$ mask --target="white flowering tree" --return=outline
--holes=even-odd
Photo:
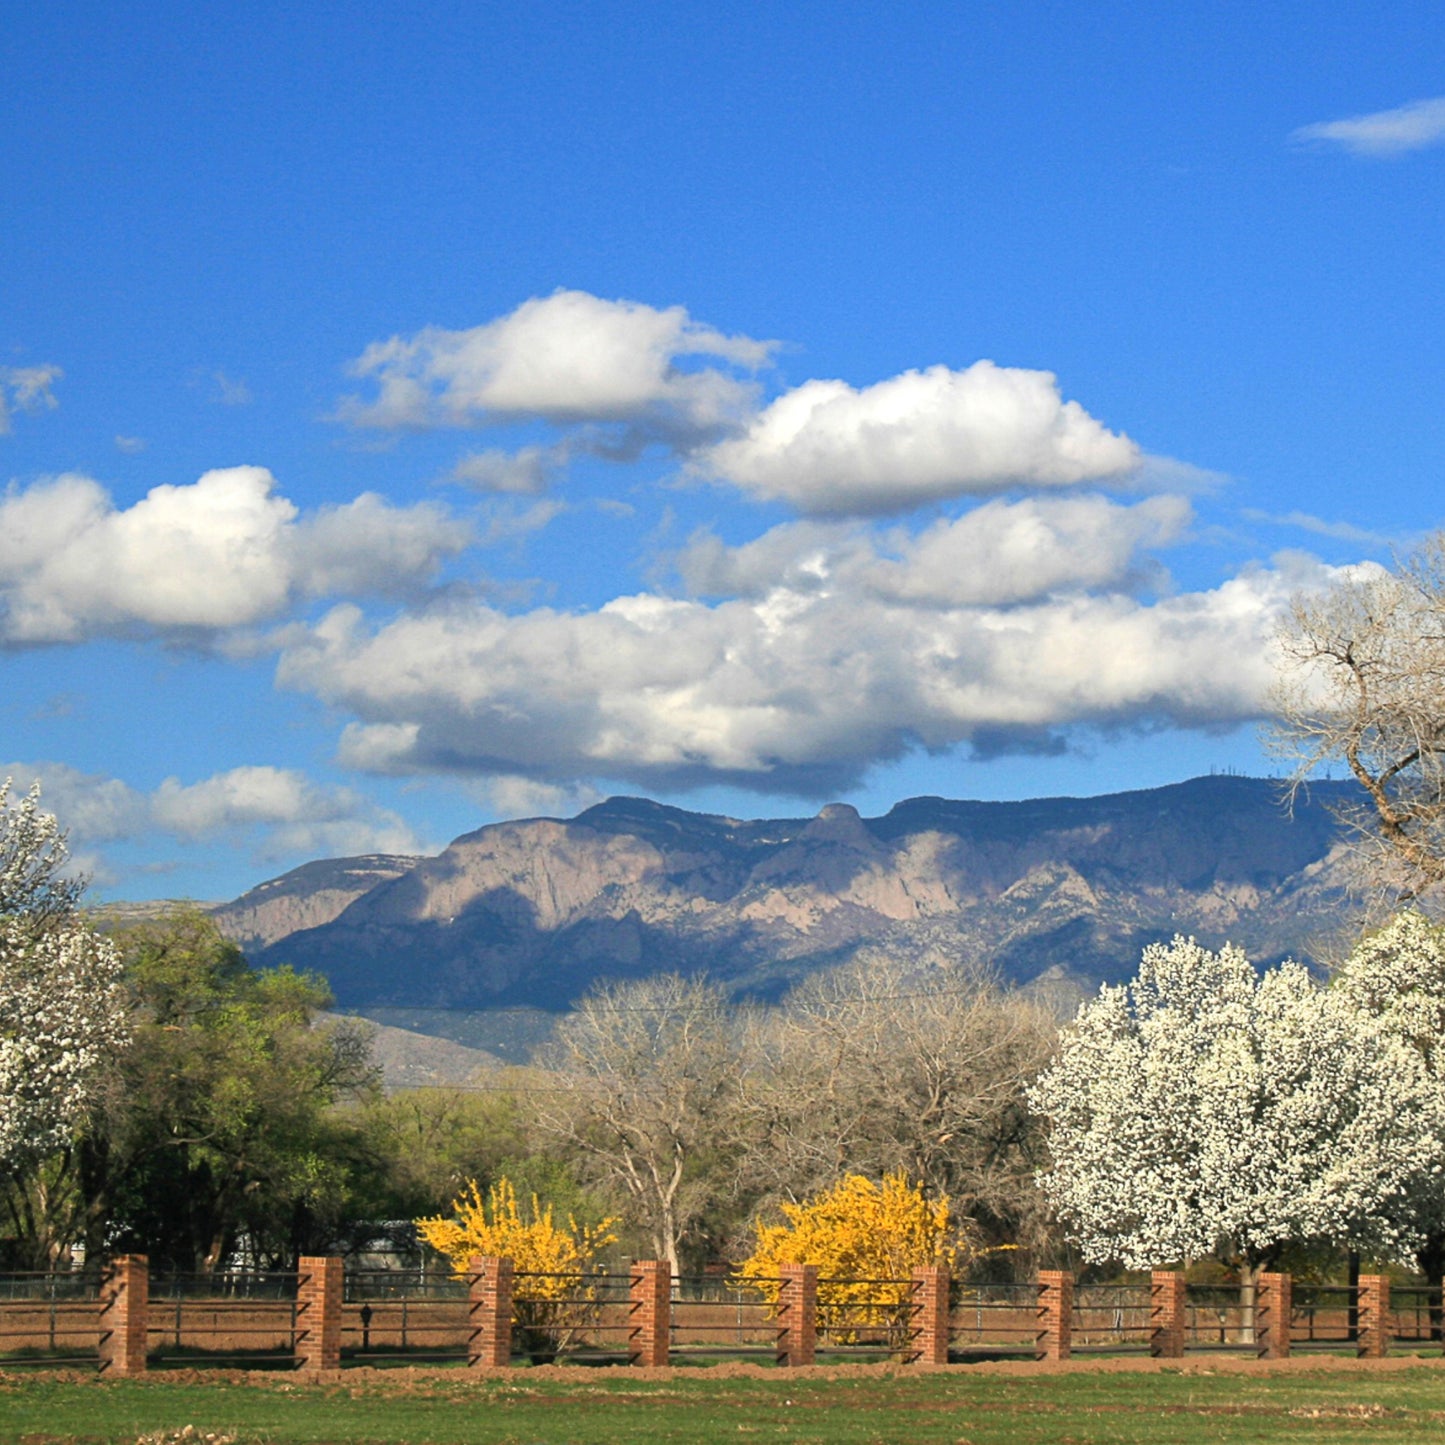
[[[1084,1004],[1031,1095],[1032,1106],[1049,1120],[1052,1162],[1039,1181],[1086,1259],[1144,1268],[1213,1255],[1238,1271],[1247,1287],[1290,1243],[1330,1242],[1394,1260],[1409,1259],[1419,1243],[1419,1228],[1403,1207],[1415,1182],[1440,1155],[1431,1087],[1418,1053],[1338,990],[1319,988],[1302,966],[1289,963],[1259,976],[1240,950],[1228,946],[1216,953],[1179,937],[1145,950],[1137,978]]]
[[[126,1021],[119,981],[120,963],[112,943],[89,930],[76,905],[82,884],[61,874],[67,855],[64,836],[54,817],[40,810],[38,787],[17,803],[12,801],[9,780],[0,786],[0,1173],[13,1174],[65,1143],[91,1102],[104,1065],[125,1044]]]
[[[1437,1133],[1445,1136],[1445,928],[1412,910],[1399,914],[1385,926],[1360,941],[1335,976],[1334,988],[1356,1011],[1380,1027],[1417,1057],[1429,1083]],[[1415,1262],[1431,1282],[1439,1285],[1445,1272],[1445,1158],[1437,1156],[1413,1182],[1403,1205],[1406,1224],[1418,1237]]]

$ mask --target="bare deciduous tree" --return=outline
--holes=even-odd
[[[1033,1179],[1036,1134],[1023,1093],[1046,1060],[1055,1040],[1057,1020],[1019,995],[1006,993],[980,972],[964,968],[913,970],[897,961],[870,959],[806,982],[777,1013],[756,1020],[753,1043],[760,1062],[750,1070],[748,1096],[756,1144],[747,1162],[762,1194],[795,1200],[817,1193],[851,1170],[875,1177],[900,1170],[935,1193],[948,1194],[958,1211],[978,1219],[996,1239],[1030,1234],[1038,1204]]]
[[[1438,534],[1394,568],[1359,568],[1324,591],[1296,597],[1280,629],[1283,669],[1272,700],[1276,719],[1267,737],[1272,751],[1291,763],[1291,788],[1297,791],[1325,764],[1342,761],[1366,794],[1366,803],[1342,811],[1360,843],[1367,882],[1400,898],[1415,897],[1445,881],[1445,534]]]
[[[714,1197],[718,1181],[702,1170],[737,1144],[737,1097],[741,1079],[735,1016],[721,992],[701,980],[664,975],[636,982],[599,987],[562,1023],[547,1063],[554,1072],[551,1091],[538,1095],[537,1121],[544,1131],[578,1151],[594,1178],[618,1192],[651,1238],[656,1254],[678,1272],[681,1245]]]

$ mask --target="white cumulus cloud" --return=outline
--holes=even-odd
[[[1151,497],[1128,507],[1096,495],[1030,497],[1016,502],[993,500],[957,518],[940,518],[916,534],[898,527],[881,533],[859,524],[816,521],[787,522],[740,546],[730,547],[708,532],[693,538],[677,558],[677,569],[689,591],[697,595],[759,597],[780,586],[799,593],[844,588],[885,599],[933,606],[1010,605],[1065,590],[1098,588],[1152,578],[1159,569],[1140,559],[1140,552],[1175,542],[1194,515],[1187,499],[1171,496]]]
[[[761,499],[786,501],[804,513],[825,515],[897,513],[937,499],[990,494],[1018,486],[1053,487],[1120,476],[1138,466],[1142,454],[1130,439],[1105,427],[1074,401],[1064,401],[1052,373],[999,366],[984,359],[959,372],[941,365],[902,374],[859,390],[838,380],[811,380],[777,398],[751,421],[743,434],[720,441],[697,457],[696,467]]]
[[[159,833],[189,842],[218,837],[246,838],[257,859],[380,852],[411,854],[425,851],[410,828],[395,812],[379,807],[351,788],[319,786],[297,770],[265,765],[235,767],[189,784],[171,776],[152,792],[141,791],[116,778],[85,773],[59,761],[0,763],[0,779],[10,777],[20,792],[39,780],[43,807],[61,819],[77,857],[97,860],[104,869],[102,845]]]
[[[261,467],[237,467],[207,472],[193,485],[159,485],[129,508],[118,509],[103,485],[72,473],[0,496],[0,637],[12,643],[76,642],[96,634],[145,630],[179,634],[242,627],[276,617],[298,596],[398,594],[430,580],[440,560],[468,544],[468,530],[434,503],[396,509],[372,494],[303,517],[293,503],[275,492],[273,476]]]
[[[511,616],[469,600],[372,627],[355,607],[338,607],[282,654],[278,682],[317,695],[356,718],[343,739],[343,761],[382,772],[435,771],[559,782],[588,777],[622,778],[660,790],[724,781],[771,791],[830,793],[856,782],[872,764],[920,748],[1023,749],[1074,725],[1213,727],[1257,716],[1270,678],[1274,621],[1300,577],[1279,567],[1251,570],[1212,590],[1147,601],[1121,592],[1075,590],[1008,607],[925,603],[862,587],[775,588],[759,596],[710,604],[649,594],[620,598],[593,612],[534,611]]]
[[[1293,132],[1291,138],[1297,142],[1317,142],[1337,145],[1353,154],[1369,156],[1390,156],[1445,143],[1445,96],[1415,101],[1392,109],[1302,126]]]
[[[352,374],[376,386],[371,400],[354,397],[343,403],[340,414],[353,424],[389,428],[469,425],[539,417],[557,423],[624,423],[661,436],[696,437],[730,426],[751,408],[755,388],[739,371],[752,372],[767,362],[772,344],[720,332],[693,320],[680,305],[661,309],[625,300],[609,301],[582,291],[560,290],[547,297],[531,299],[499,319],[463,331],[429,327],[413,336],[372,343],[351,366]],[[715,364],[692,364],[695,357]]]

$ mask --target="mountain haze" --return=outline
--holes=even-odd
[[[739,994],[774,998],[808,973],[859,957],[901,955],[918,963],[972,958],[1018,983],[1061,974],[1089,983],[1131,975],[1143,944],[1182,931],[1213,945],[1234,940],[1259,961],[1309,954],[1347,918],[1338,826],[1327,806],[1350,795],[1346,783],[1320,783],[1287,814],[1274,781],[1223,776],[1102,797],[987,803],[916,797],[871,820],[838,803],[811,817],[745,821],[689,812],[637,798],[613,798],[568,821],[541,819],[494,824],[461,836],[436,858],[373,857],[307,864],[218,910],[218,922],[260,964],[288,963],[325,972],[343,1008],[483,1009],[518,1005],[562,1009],[600,977],[636,977],[663,970],[702,971]]]

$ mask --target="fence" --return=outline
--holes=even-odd
[[[1369,1358],[1396,1347],[1441,1349],[1445,1308],[1439,1288],[1392,1286],[1383,1276],[1362,1276],[1358,1286],[1295,1284],[1287,1275],[1263,1274],[1255,1287],[1188,1285],[1180,1273],[1156,1272],[1147,1284],[1078,1285],[1068,1273],[1044,1272],[1031,1285],[954,1285],[944,1269],[919,1269],[906,1279],[838,1279],[799,1264],[764,1280],[671,1277],[663,1262],[637,1261],[627,1273],[541,1274],[515,1270],[511,1260],[476,1258],[465,1277],[419,1271],[344,1271],[338,1257],[304,1257],[294,1273],[150,1276],[143,1256],[115,1259],[104,1272],[0,1275],[0,1365],[91,1365],[114,1375],[196,1363],[333,1371],[344,1364],[447,1363],[496,1368],[521,1358],[649,1365],[742,1358],[800,1367],[822,1361],[889,1359],[923,1365],[1011,1356],[1058,1360],[1098,1351],[1180,1357],[1188,1350],[1235,1351],[1276,1359],[1298,1350],[1348,1350]]]

